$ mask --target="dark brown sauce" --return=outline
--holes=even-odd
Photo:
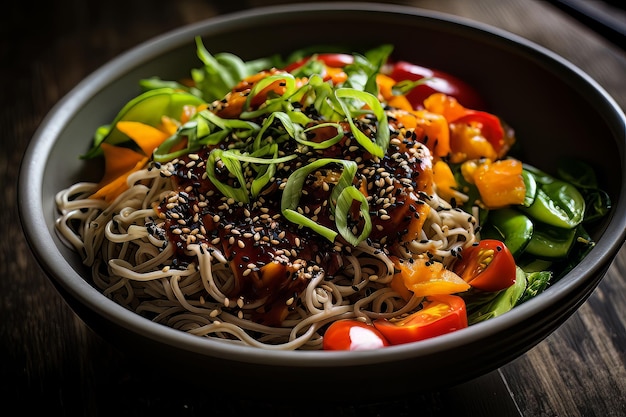
[[[205,175],[205,163],[211,149],[206,148],[173,162],[173,174],[177,188],[176,194],[163,201],[158,208],[165,221],[165,226],[170,240],[176,247],[177,263],[191,262],[185,250],[189,242],[200,244],[207,250],[219,250],[228,258],[235,280],[227,295],[230,299],[242,297],[246,303],[264,299],[264,308],[255,311],[254,320],[269,325],[278,325],[284,318],[313,275],[321,273],[331,276],[339,272],[342,267],[341,248],[348,245],[339,234],[335,242],[331,242],[309,229],[289,222],[281,214],[281,186],[295,169],[313,159],[336,158],[355,161],[359,167],[353,184],[370,197],[369,211],[373,227],[368,239],[376,246],[384,248],[415,237],[406,237],[411,223],[424,214],[422,197],[432,192],[431,158],[428,150],[402,129],[392,128],[392,142],[384,158],[374,158],[359,145],[347,125],[343,128],[346,133],[340,142],[326,149],[311,150],[279,166],[270,183],[266,185],[258,199],[249,203],[239,203],[222,195]],[[335,229],[329,197],[341,173],[341,165],[331,164],[309,174],[304,184],[299,205],[304,215],[324,226]],[[307,140],[320,142],[334,136],[336,128],[315,129]],[[358,215],[358,203],[352,212],[356,234],[360,233],[364,221]],[[236,187],[240,185],[225,171],[216,173],[220,180]],[[284,143],[282,149],[288,154],[295,151],[297,142]],[[375,125],[365,119],[359,128],[366,132]],[[218,146],[225,148],[230,143],[226,140]]]

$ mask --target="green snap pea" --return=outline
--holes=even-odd
[[[516,259],[521,255],[531,239],[534,227],[532,222],[526,215],[515,209],[511,208],[504,208],[490,211],[488,217],[487,221],[492,227],[496,229],[501,238]]]
[[[585,199],[575,186],[567,182],[555,178],[541,171],[536,168],[525,165],[525,169],[534,177],[538,186],[534,200],[530,206],[526,207],[522,206],[520,209],[533,219],[556,227],[565,228],[574,228],[583,221],[586,207]]]
[[[525,253],[527,253],[541,259],[561,259],[567,257],[576,239],[576,228],[565,228],[557,227],[546,224],[535,223],[532,237],[525,249]]]
[[[530,207],[534,201],[536,196],[537,190],[537,182],[534,175],[524,168],[522,171],[522,176],[526,190],[524,200],[522,204],[526,207]]]

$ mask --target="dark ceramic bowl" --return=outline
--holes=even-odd
[[[252,10],[209,20],[178,29],[145,43],[120,56],[84,80],[54,108],[35,135],[22,163],[19,192],[20,213],[26,237],[39,263],[66,300],[90,327],[128,354],[181,373],[199,380],[216,380],[233,383],[252,394],[274,393],[276,384],[304,384],[312,388],[318,380],[327,392],[340,387],[342,393],[366,394],[372,383],[380,395],[441,388],[485,374],[507,363],[529,350],[560,326],[584,302],[602,278],[626,238],[625,115],[599,84],[566,60],[526,40],[506,32],[459,18],[400,6],[346,3],[321,4],[281,6]],[[166,80],[188,76],[190,68],[198,66],[193,38],[200,34],[211,52],[229,51],[249,59],[318,44],[348,43],[357,51],[384,43],[395,44],[395,56],[452,73],[474,85],[486,98],[490,107],[513,126],[525,152],[520,158],[551,173],[557,156],[581,157],[597,169],[602,187],[609,192],[614,204],[611,214],[591,232],[598,243],[587,257],[567,275],[542,294],[502,316],[447,335],[417,343],[364,352],[314,351],[277,352],[238,346],[195,336],[157,324],[128,311],[102,295],[89,284],[89,272],[83,267],[78,256],[62,244],[55,234],[55,193],[82,178],[97,180],[101,173],[76,157],[85,151],[96,127],[111,120],[121,106],[138,92],[138,79],[158,75]],[[299,395],[308,396],[306,388]],[[380,385],[381,380],[394,382]]]

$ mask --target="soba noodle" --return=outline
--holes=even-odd
[[[384,164],[392,166],[394,180],[386,183],[390,174],[366,177],[383,166],[379,159],[355,144],[354,121],[349,117],[333,124],[332,140],[346,134],[337,152],[355,165],[360,160],[357,178],[374,196],[359,194],[352,202],[368,198],[375,211],[388,219],[386,198],[378,196],[409,190],[413,199],[404,208],[416,209],[409,204],[423,204],[425,208],[420,230],[408,240],[393,246],[388,245],[385,227],[378,223],[375,238],[360,239],[353,245],[327,239],[310,231],[306,237],[277,210],[268,214],[267,208],[253,203],[237,213],[247,213],[247,227],[259,217],[277,223],[261,225],[269,230],[277,224],[288,225],[292,241],[283,240],[280,250],[271,248],[273,237],[262,242],[289,275],[266,287],[253,288],[254,297],[242,290],[233,268],[238,268],[243,277],[258,269],[255,258],[233,267],[232,253],[225,253],[217,235],[209,236],[203,225],[193,231],[184,225],[174,228],[178,214],[168,208],[189,197],[181,191],[180,167],[193,166],[199,155],[190,154],[162,164],[150,159],[144,168],[134,172],[127,178],[127,189],[110,203],[92,196],[98,189],[98,184],[81,182],[59,192],[56,197],[58,211],[57,230],[64,241],[76,251],[91,271],[93,285],[113,301],[155,322],[199,336],[216,338],[266,349],[321,349],[324,329],[328,323],[345,318],[353,318],[367,322],[380,318],[393,318],[419,310],[423,297],[404,298],[389,285],[396,270],[393,257],[407,260],[424,257],[450,267],[463,248],[477,241],[478,226],[475,217],[456,207],[455,201],[466,201],[468,197],[457,191],[451,203],[438,195],[431,173],[418,178],[418,168],[407,168],[408,160],[420,169],[432,168],[432,157],[428,147],[414,139],[415,133],[396,125],[390,127],[394,152]],[[281,162],[265,188],[280,191],[288,179],[276,177],[288,168],[293,171],[315,154],[308,149],[311,142],[291,140],[292,165]],[[197,202],[187,208],[195,218],[209,199],[219,201],[226,207],[234,203],[214,190],[199,193]],[[376,125],[372,117],[359,119],[361,131],[373,135],[388,123]],[[333,258],[332,274],[322,266],[317,248],[322,248]],[[243,143],[232,133],[219,144],[224,152]],[[326,178],[335,178],[332,187],[344,186],[337,172],[330,171],[320,177],[327,192]],[[309,259],[285,245],[301,246],[300,242],[312,252]],[[302,211],[301,215],[316,223],[323,204],[312,212]],[[321,124],[312,131],[318,134],[328,127],[317,112],[311,119]],[[218,215],[212,212],[214,228],[225,228]],[[208,182],[206,172],[196,171],[197,182]],[[235,239],[233,228],[230,244],[243,248],[246,243]],[[212,105],[216,115],[226,101],[220,100]],[[252,229],[247,229],[250,243],[259,239]],[[324,84],[318,81],[312,88],[324,93]],[[296,282],[295,287],[283,286],[280,280]],[[284,292],[277,298],[272,292],[272,287]],[[276,145],[274,138],[269,137],[268,147]],[[292,106],[294,113],[305,106]],[[359,148],[358,154],[350,153],[352,148]],[[249,214],[252,209],[264,214]],[[396,237],[406,234],[398,230]]]
[[[342,318],[360,318],[367,321],[380,317],[393,317],[414,311],[422,299],[416,296],[407,303],[387,285],[392,277],[394,266],[386,252],[363,242],[345,257],[345,267],[340,274],[327,280],[323,271],[311,278],[298,300],[289,300],[295,307],[279,327],[265,326],[250,320],[250,312],[259,307],[262,301],[246,304],[242,298],[231,300],[225,295],[232,285],[232,274],[225,257],[219,250],[205,251],[197,244],[188,245],[187,249],[197,260],[183,268],[166,266],[174,251],[167,239],[160,239],[147,229],[158,223],[158,216],[154,209],[174,188],[171,179],[161,177],[159,169],[143,169],[128,178],[129,189],[108,206],[102,201],[89,198],[96,190],[96,183],[79,183],[57,194],[57,205],[61,214],[58,219],[57,228],[61,235],[83,258],[84,263],[91,267],[94,284],[108,297],[120,304],[159,323],[197,335],[218,337],[268,349],[321,349],[321,339],[319,331],[326,323]],[[476,241],[474,218],[434,194],[426,201],[432,207],[419,237],[408,245],[412,253],[403,253],[406,258],[431,253],[447,265],[455,258],[454,252]]]

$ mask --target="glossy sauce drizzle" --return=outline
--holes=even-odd
[[[256,201],[241,203],[222,195],[206,176],[206,162],[211,148],[206,148],[161,166],[162,175],[174,177],[176,189],[157,207],[171,243],[175,245],[177,263],[191,262],[187,249],[188,244],[199,244],[205,250],[219,250],[227,258],[234,278],[226,293],[229,298],[242,298],[246,304],[264,299],[263,308],[256,309],[252,319],[263,324],[279,325],[312,276],[322,273],[331,276],[338,273],[343,266],[342,255],[349,245],[339,237],[332,243],[309,229],[291,223],[282,216],[280,204],[283,186],[292,172],[299,167],[319,158],[336,158],[355,161],[359,167],[353,183],[367,198],[373,227],[368,239],[370,245],[384,250],[416,238],[430,207],[423,202],[432,192],[432,169],[430,152],[411,131],[397,126],[390,117],[391,143],[384,158],[374,157],[363,149],[352,136],[348,125],[344,126],[345,135],[340,142],[326,149],[305,150],[295,141],[283,145],[284,153],[295,152],[299,157],[278,166],[275,174]],[[332,164],[310,173],[303,186],[299,209],[305,216],[329,228],[335,228],[329,201],[330,195],[341,173],[340,165]],[[313,130],[307,140],[320,142],[334,136],[338,131],[332,127]],[[239,187],[235,179],[222,169],[218,161],[215,174],[223,181]],[[373,120],[363,119],[358,123],[361,130],[371,135],[376,126]],[[227,139],[218,146],[225,150],[232,139]],[[362,226],[355,215],[354,227],[358,230]],[[256,173],[248,171],[250,182]]]

